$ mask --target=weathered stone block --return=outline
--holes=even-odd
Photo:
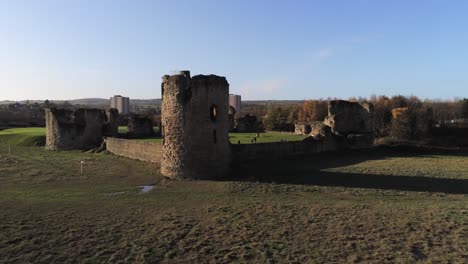
[[[321,140],[328,138],[332,136],[332,131],[330,127],[321,122],[315,125],[310,134],[314,139]]]

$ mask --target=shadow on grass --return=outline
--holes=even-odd
[[[395,175],[384,175],[360,173],[334,172],[326,171],[323,169],[347,166],[370,160],[381,160],[392,157],[412,157],[423,156],[444,155],[468,157],[467,151],[446,151],[424,150],[404,147],[406,148],[377,148],[372,150],[362,151],[348,151],[336,153],[325,153],[304,157],[300,157],[279,161],[266,161],[246,162],[235,167],[232,176],[230,180],[269,182],[288,184],[294,184],[328,186],[356,188],[366,188],[390,190],[412,191],[423,192],[439,192],[455,194],[468,194],[468,179],[458,179],[426,177],[423,175],[407,176]]]

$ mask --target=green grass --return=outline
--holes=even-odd
[[[0,131],[0,145],[16,145],[21,146],[44,145],[45,141],[45,128],[13,128]],[[267,132],[265,133],[260,133],[260,137],[257,138],[257,143],[280,142],[281,140],[292,141],[298,141],[303,140],[306,136],[289,133],[273,132]],[[253,138],[256,137],[256,133],[229,133],[229,139],[232,144],[237,144],[239,140],[243,144],[250,144]],[[162,142],[162,138],[144,138],[142,139],[136,139],[150,142]],[[128,128],[125,126],[119,126],[118,130],[120,134],[128,132]]]
[[[303,135],[297,135],[292,133],[272,132],[267,132],[265,133],[260,133],[260,137],[258,137],[256,143],[260,143],[279,142],[282,140],[291,141],[301,141],[307,137]],[[257,133],[229,133],[230,142],[237,145],[239,140],[241,144],[248,144],[252,143],[252,138],[256,137]]]
[[[260,133],[260,137],[258,137],[256,143],[263,143],[280,142],[281,140],[292,141],[301,141],[307,137],[303,135],[298,135],[290,133],[272,132],[267,132],[265,133]],[[251,144],[254,137],[256,137],[257,133],[229,133],[229,139],[232,144],[238,144],[238,140],[242,144]],[[162,138],[145,138],[136,140],[141,140],[149,142],[158,142],[158,143],[162,142]]]
[[[119,126],[118,129],[118,133],[119,133],[123,134],[128,132],[128,127],[126,126]],[[159,127],[155,126],[153,127],[154,131],[158,131],[159,129]]]
[[[128,127],[126,126],[119,126],[118,129],[118,133],[123,133],[121,134],[126,133],[128,132]]]
[[[466,152],[421,152],[381,149],[316,155],[301,159],[243,164],[233,172],[232,181],[170,181],[162,178],[156,165],[127,159],[101,153],[94,154],[77,151],[46,151],[42,148],[14,146],[10,156],[4,149],[0,149],[0,262],[11,263],[45,262],[50,263],[73,262],[186,263],[340,263],[346,262],[379,263],[447,262],[464,263],[467,255],[466,226],[468,219],[468,202],[466,184],[468,177],[468,161]],[[137,185],[155,184],[155,190],[140,195]],[[85,160],[84,173],[80,175],[80,163]]]
[[[28,146],[37,145],[44,145],[45,141],[45,128],[13,128],[2,130],[0,132],[0,145]]]

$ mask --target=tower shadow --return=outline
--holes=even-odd
[[[274,162],[266,160],[245,162],[234,167],[230,180],[243,181],[255,181],[273,183],[328,186],[355,188],[361,188],[425,192],[440,192],[454,194],[468,194],[468,179],[438,178],[421,175],[410,176],[402,175],[383,175],[367,173],[358,173],[336,172],[327,171],[326,169],[348,166],[371,160],[381,160],[392,157],[409,157],[439,155],[444,155],[468,157],[467,151],[453,151],[425,150],[407,147],[389,148],[382,147],[370,150],[356,151],[349,151],[330,153],[322,153],[308,156],[296,157]]]

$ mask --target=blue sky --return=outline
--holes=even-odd
[[[468,97],[468,1],[338,1],[212,0],[189,1],[45,0],[0,0],[0,100],[39,99],[67,99],[97,97],[109,97],[115,93],[137,98],[160,98],[161,76],[175,70],[189,69],[193,74],[214,74],[226,76],[230,84],[230,93],[240,93],[244,99],[301,99],[379,95],[415,95],[426,98]]]

